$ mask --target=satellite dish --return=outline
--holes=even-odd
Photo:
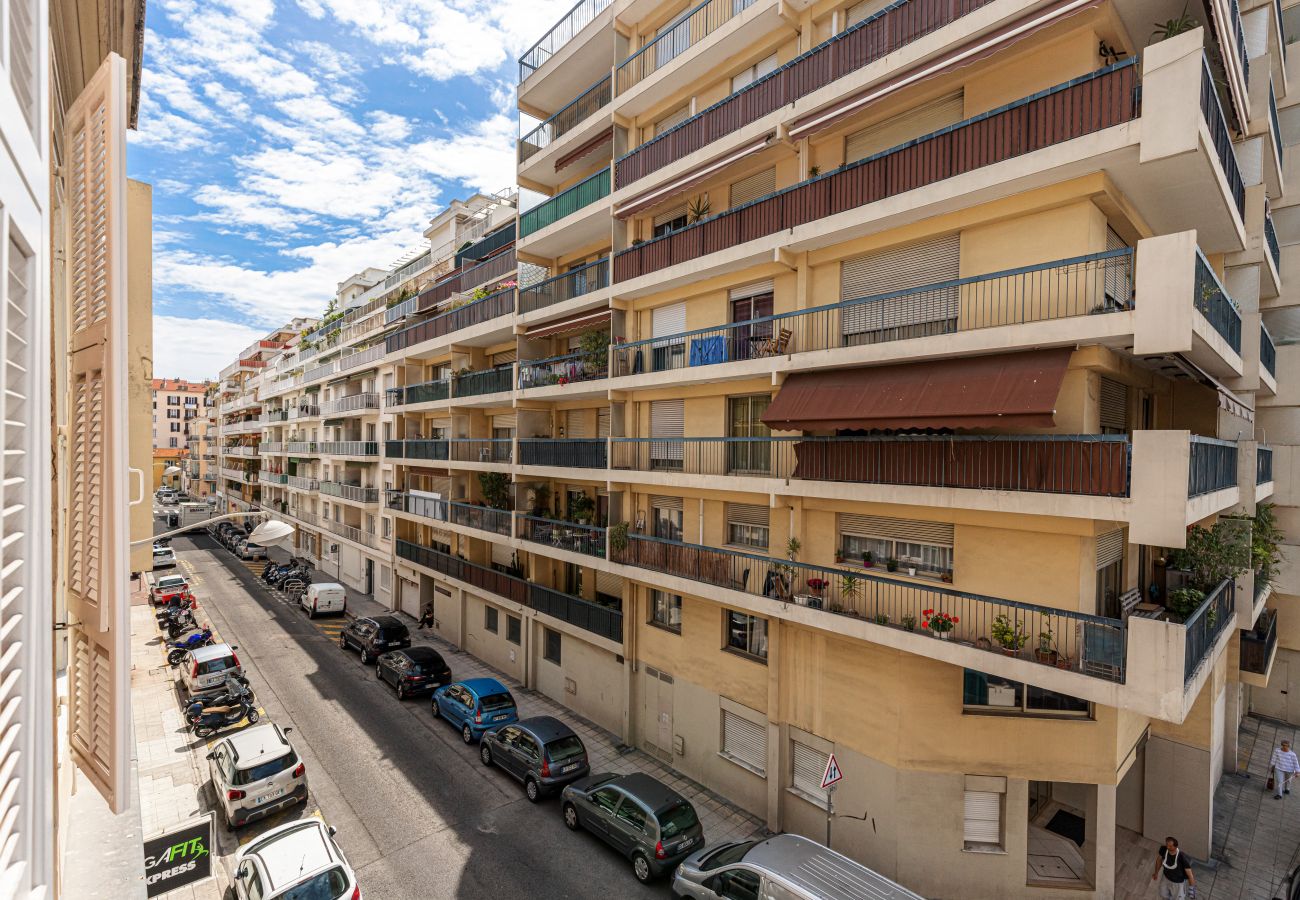
[[[182,472],[181,468],[173,465],[165,468],[163,472],[164,475],[174,475],[178,474]]]
[[[267,547],[280,545],[293,536],[296,530],[294,526],[279,520],[268,520],[258,525],[248,537],[249,542]]]

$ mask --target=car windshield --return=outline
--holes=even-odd
[[[198,674],[202,675],[206,675],[224,671],[230,668],[234,668],[234,660],[230,657],[221,657],[214,659],[199,663]]]
[[[411,660],[411,673],[417,675],[432,674],[436,674],[439,668],[439,661],[432,658],[416,658]]]
[[[558,739],[548,744],[546,748],[551,762],[561,763],[585,755],[585,749],[580,739],[575,735],[570,735]]]
[[[656,812],[656,817],[660,824],[661,835],[666,838],[682,833],[698,825],[698,819],[692,806],[687,801],[680,801]]]
[[[757,841],[750,841],[727,846],[702,859],[701,868],[705,871],[709,871],[725,865],[730,865],[740,862],[747,855],[748,851],[758,843]]]
[[[482,708],[486,711],[504,709],[515,705],[513,698],[509,693],[497,693],[483,696],[480,701]]]
[[[242,785],[251,784],[271,777],[295,766],[297,762],[296,753],[292,751],[278,758],[260,764],[247,769],[236,769],[231,782],[236,785]]]
[[[322,872],[303,883],[290,888],[278,896],[278,900],[336,900],[344,895],[348,885],[346,876],[340,867]]]
[[[400,624],[394,625],[384,625],[379,628],[379,636],[386,640],[397,640],[407,637],[409,633],[404,625]]]

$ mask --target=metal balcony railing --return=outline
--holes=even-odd
[[[548,118],[519,139],[517,147],[518,160],[521,165],[530,158],[543,150],[608,104],[611,99],[611,77],[606,75]]]
[[[1244,35],[1244,28],[1241,15],[1239,0],[1230,0],[1230,8],[1234,41],[1243,74],[1243,79],[1248,85],[1250,70],[1250,64],[1246,41]]]
[[[385,457],[395,459],[406,459],[444,461],[449,459],[449,448],[448,441],[444,439],[432,440],[390,440],[385,442]]]
[[[546,466],[564,468],[590,468],[605,469],[607,464],[607,441],[603,439],[522,439],[518,440],[520,465]]]
[[[1235,584],[1232,579],[1227,579],[1216,587],[1193,614],[1187,618],[1183,626],[1185,630],[1185,683],[1190,682],[1205,662],[1218,637],[1224,630],[1233,615],[1235,590]]]
[[[429,312],[457,293],[467,293],[480,286],[503,278],[517,268],[517,254],[512,247],[471,267],[455,270],[423,291],[418,296],[417,313]]]
[[[718,214],[671,233],[619,252],[614,259],[614,282],[621,282],[834,215],[1134,120],[1140,115],[1137,58],[1132,58],[985,113]]]
[[[885,342],[1001,326],[1122,311],[1134,308],[1134,253],[1130,247],[1110,251],[938,283],[841,302],[613,346],[614,374],[619,376]]]
[[[326,402],[321,405],[321,410],[324,415],[330,415],[352,411],[378,408],[380,404],[379,393],[367,392],[340,398]]]
[[[1275,270],[1280,273],[1281,269],[1280,246],[1273,220],[1271,214],[1266,214],[1264,219],[1263,230],[1266,244],[1270,258],[1273,263]]]
[[[423,342],[447,336],[462,329],[513,313],[515,289],[511,287],[494,293],[481,299],[442,313],[386,337],[386,352],[394,353]]]
[[[1265,484],[1273,481],[1273,449],[1262,445],[1257,448],[1256,484],[1259,485]]]
[[[624,93],[699,43],[727,22],[753,5],[754,0],[706,0],[678,18],[675,24],[661,29],[654,39],[618,65],[615,74],[618,95]]]
[[[385,344],[377,344],[344,356],[337,361],[337,371],[348,371],[379,360],[386,354]]]
[[[609,258],[603,258],[529,286],[520,288],[519,295],[519,312],[527,313],[595,292],[609,286]]]
[[[1194,289],[1194,306],[1211,326],[1229,345],[1236,353],[1241,354],[1241,315],[1234,301],[1230,298],[1216,274],[1198,249],[1197,253]]]
[[[447,439],[449,459],[453,461],[489,463],[511,463],[513,440],[507,438],[491,439],[462,438]]]
[[[450,379],[441,379],[435,381],[395,388],[386,389],[385,406],[396,406],[426,402],[444,401],[450,398]]]
[[[284,422],[288,419],[288,410],[275,410],[266,413],[262,416],[262,420],[269,423]]]
[[[895,628],[940,636],[939,632],[924,625],[946,613],[954,623],[943,635],[995,653],[1002,649],[992,640],[994,624],[1002,616],[1011,630],[1026,636],[1025,647],[1011,648],[1019,659],[1067,669],[1107,681],[1124,682],[1126,658],[1126,626],[1122,621],[1071,611],[1019,602],[871,574],[808,564],[628,533],[626,549],[612,553],[614,561],[736,591],[794,603]],[[1049,633],[1058,656],[1051,663],[1040,661],[1034,652],[1040,636]]]
[[[605,558],[606,529],[595,526],[579,524],[524,514],[517,514],[518,527],[517,536],[521,539],[551,547],[598,558]]]
[[[1244,217],[1245,201],[1244,181],[1236,158],[1231,135],[1217,92],[1214,79],[1207,59],[1203,56],[1200,104],[1202,115],[1209,129],[1216,156],[1225,174],[1229,190],[1234,200],[1239,216]]]
[[[406,316],[414,314],[417,310],[419,305],[419,297],[413,297],[389,307],[385,313],[385,324],[390,324]]]
[[[519,361],[519,389],[523,390],[538,387],[604,379],[608,377],[608,365],[604,359],[599,365],[592,366],[584,353],[579,352],[538,360]]]
[[[608,196],[611,185],[610,169],[605,168],[534,207],[521,215],[519,219],[519,236],[522,238],[555,223]]]
[[[319,485],[319,491],[323,494],[361,503],[377,503],[379,499],[379,489],[346,483],[327,481],[322,481]]]
[[[1188,492],[1189,499],[1237,486],[1237,446],[1235,442],[1191,434]]]
[[[521,84],[609,6],[612,0],[580,0],[573,8],[535,44],[519,58],[519,80]]]
[[[317,442],[311,441],[287,441],[285,444],[285,451],[290,454],[306,454],[313,455],[318,452],[317,446]]]
[[[317,442],[318,453],[345,456],[378,456],[378,441],[333,441],[331,442]]]
[[[1265,676],[1268,672],[1268,667],[1277,643],[1277,610],[1264,610],[1254,628],[1240,630],[1240,670]]]
[[[1260,340],[1260,363],[1269,374],[1276,377],[1276,347],[1265,326],[1261,323]]]
[[[259,479],[261,483],[267,484],[286,485],[288,476],[284,473],[263,471],[259,473]]]
[[[512,388],[514,366],[503,366],[502,367],[456,376],[453,381],[453,396],[458,397],[476,396],[508,391]]]
[[[1270,79],[1269,87],[1268,108],[1271,135],[1274,147],[1280,164],[1284,162],[1285,147],[1282,137],[1280,126],[1280,120],[1272,80]],[[1282,46],[1285,47],[1285,41]]]
[[[308,477],[288,475],[284,483],[288,486],[295,489],[314,492],[320,490],[320,481]]]
[[[302,376],[302,383],[305,384],[313,382],[333,374],[338,370],[338,362],[334,360],[329,362],[305,371]]]
[[[284,453],[284,446],[283,442],[263,442],[258,445],[258,453],[269,454]]]
[[[288,419],[314,418],[321,416],[321,407],[313,403],[301,403],[296,406],[292,407],[288,410]]]

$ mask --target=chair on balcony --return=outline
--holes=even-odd
[[[783,328],[775,335],[762,342],[758,345],[757,352],[759,356],[778,356],[786,354],[793,335],[792,330]]]

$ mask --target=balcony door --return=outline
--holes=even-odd
[[[736,474],[771,474],[771,443],[765,439],[770,438],[771,430],[761,419],[771,401],[770,395],[750,395],[729,398],[728,437],[750,439],[728,442],[728,472]]]
[[[731,323],[740,325],[731,329],[730,359],[748,359],[761,355],[762,347],[767,344],[773,334],[773,288],[771,280],[731,291],[730,298]]]

